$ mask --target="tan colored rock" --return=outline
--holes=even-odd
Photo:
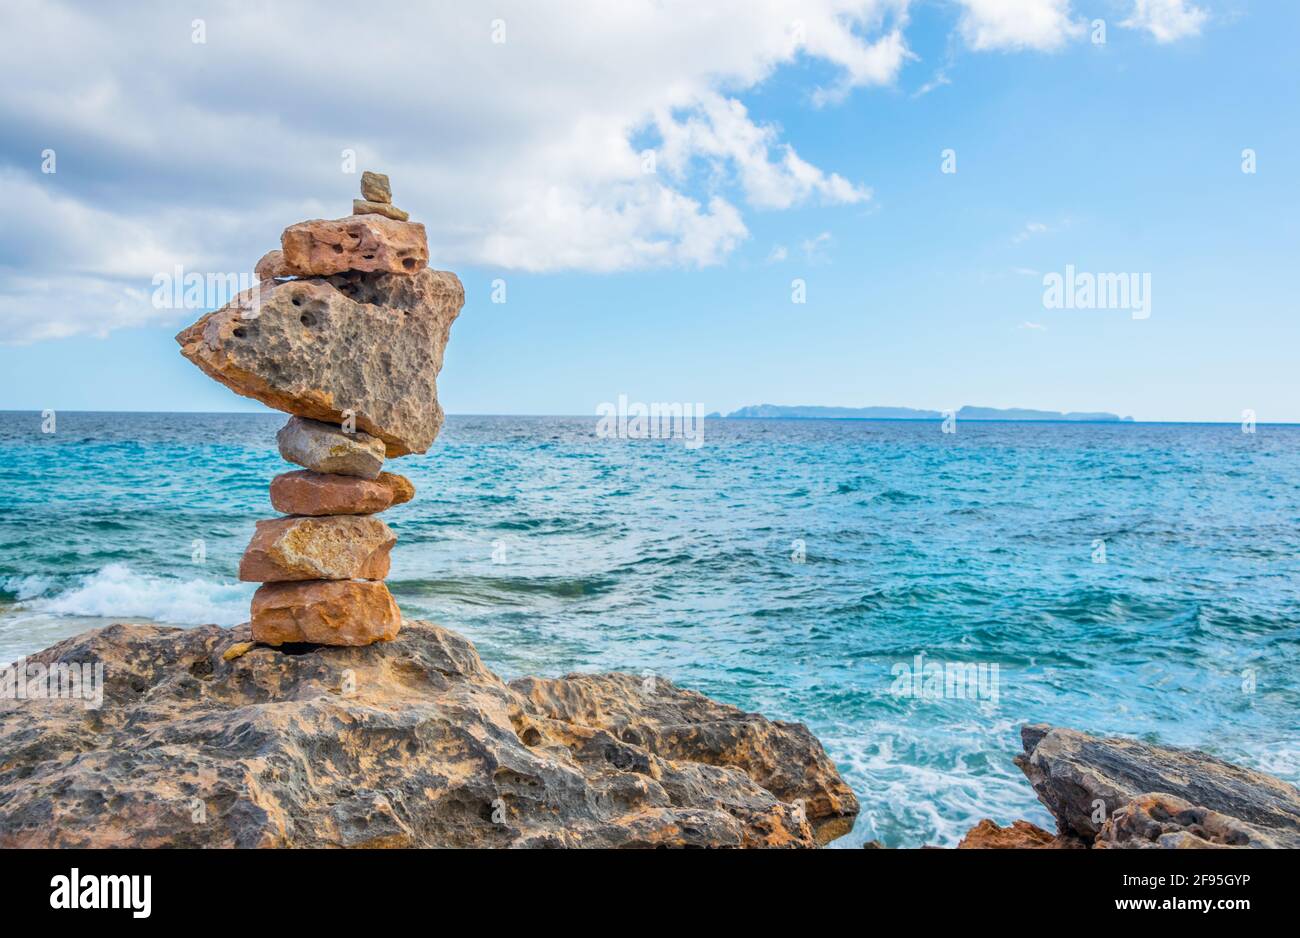
[[[220,657],[233,639],[248,640],[247,627],[115,625],[83,633],[26,658],[49,668],[59,662],[103,662],[103,707],[89,712],[81,700],[0,700],[0,847],[271,848],[386,847],[814,847],[813,830],[796,806],[756,781],[772,775],[758,751],[750,763],[738,762],[728,736],[769,739],[765,751],[780,754],[795,775],[811,766],[798,791],[807,804],[824,802],[819,785],[842,785],[819,742],[791,727],[714,702],[707,708],[668,681],[656,680],[652,707],[664,717],[697,721],[666,726],[654,712],[628,713],[628,724],[723,743],[716,752],[701,744],[694,759],[669,758],[593,724],[555,719],[499,679],[463,636],[431,623],[407,620],[394,640],[365,647],[296,648],[293,655],[262,647],[231,664]],[[584,675],[588,683],[643,686],[640,675]],[[193,822],[194,798],[207,806],[204,823]]]
[[[257,644],[251,641],[233,643],[221,656],[223,661],[229,662],[243,656]]]
[[[273,479],[270,488],[270,500],[276,511],[291,515],[316,516],[341,515],[367,515],[384,511],[394,503],[394,488],[384,480],[391,473],[382,473],[374,480],[336,474],[300,470],[281,474]]]
[[[415,487],[405,476],[388,472],[381,472],[376,481],[387,486],[392,495],[390,507],[408,502],[413,499],[415,492]]]
[[[716,702],[696,692],[676,688],[670,681],[656,677],[649,681],[627,674],[572,674],[562,679],[524,677],[511,682],[510,687],[551,719],[604,731],[659,758],[697,762],[740,770],[788,805],[800,802],[816,843],[823,844],[850,832],[860,807],[857,800],[815,738],[804,724],[775,721]]]
[[[322,580],[285,583],[268,583],[257,589],[252,601],[252,634],[255,641],[276,646],[286,643],[308,643],[341,646],[362,646],[395,638],[401,626],[400,612],[391,594],[382,582],[346,580]]]
[[[360,186],[363,199],[378,203],[391,203],[392,199],[390,182],[388,175],[363,170]]]
[[[324,422],[294,417],[277,433],[278,450],[285,460],[305,467],[314,472],[358,477],[364,479],[374,479],[379,475],[385,460],[385,445],[381,440],[361,431],[347,433],[340,426]]]
[[[410,214],[390,204],[360,200],[353,200],[353,215],[377,214],[400,221],[407,221]]]
[[[464,302],[464,290],[454,274],[425,269],[415,276],[351,273],[325,279],[266,281],[240,295],[226,307],[206,315],[176,337],[183,354],[210,376],[239,393],[291,414],[340,425],[351,410],[358,429],[383,439],[388,457],[427,451],[442,426],[443,414],[437,399],[437,381],[450,328]],[[244,315],[249,306],[256,306],[256,319]]]
[[[254,274],[257,280],[262,281],[289,276],[285,268],[283,252],[277,249],[269,252],[260,259],[254,269]]]
[[[264,582],[361,579],[381,580],[389,573],[390,552],[398,538],[385,523],[369,515],[335,515],[325,517],[294,517],[257,521],[255,533],[241,561],[238,578],[245,581]]]
[[[330,220],[312,220],[292,225],[283,232],[281,240],[285,270],[291,275],[301,277],[326,276],[351,271],[415,275],[427,267],[429,258],[425,228],[422,224],[396,220],[375,213]]]

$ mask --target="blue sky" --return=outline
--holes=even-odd
[[[457,271],[468,291],[439,383],[448,413],[592,413],[602,400],[689,401],[723,412],[751,403],[943,407],[967,404],[1112,411],[1142,419],[1237,421],[1248,407],[1263,421],[1300,421],[1298,297],[1291,284],[1298,238],[1300,65],[1290,44],[1300,32],[1300,9],[1286,2],[1027,1],[742,4],[679,35],[686,12],[654,7],[544,34],[525,8],[505,14],[507,42],[460,43],[461,61],[401,78],[376,59],[357,66],[381,93],[389,80],[412,84],[419,103],[367,122],[362,103],[299,86],[258,92],[253,62],[262,60],[237,5],[213,5],[202,45],[165,6],[142,6],[105,24],[95,6],[62,5],[47,34],[24,22],[29,48],[6,47],[8,55],[77,61],[29,72],[0,98],[0,198],[14,211],[0,244],[0,409],[258,410],[182,360],[171,336],[203,311],[141,307],[159,269],[247,270],[294,220],[346,214],[357,179],[337,172],[341,126],[356,118],[361,167],[389,171],[396,201],[430,226],[431,264]],[[1137,320],[1125,309],[1045,309],[1043,276],[1075,270],[1150,274],[1151,316]],[[452,3],[426,25],[476,41],[489,28],[471,8]],[[96,49],[95,30],[141,37],[146,72]],[[651,147],[660,158],[653,183],[627,177],[627,158]],[[815,35],[789,55],[778,44],[793,22]],[[46,92],[75,102],[58,118],[38,107]],[[248,87],[223,77],[233,62],[249,62]],[[40,173],[43,149],[57,150],[58,172]],[[507,303],[490,302],[493,280],[506,281]],[[941,173],[942,150],[955,150],[957,172]],[[1095,18],[1106,20],[1106,43],[1090,42]],[[1257,173],[1242,173],[1244,148],[1256,151]],[[793,280],[805,282],[806,303],[791,303]],[[790,170],[788,146],[808,172]],[[220,69],[199,57],[221,51]]]

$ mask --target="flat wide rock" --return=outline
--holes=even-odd
[[[410,214],[389,203],[376,202],[353,199],[353,215],[377,214],[400,221],[407,221]]]
[[[248,628],[115,625],[81,634],[28,658],[28,662],[102,662],[105,666],[103,706],[91,711],[78,700],[0,701],[0,847],[812,847],[813,829],[789,797],[811,805],[843,800],[844,787],[817,741],[791,724],[772,723],[657,680],[651,706],[641,713],[639,693],[627,696],[623,716],[646,735],[619,737],[596,720],[566,719],[540,706],[489,671],[466,638],[428,622],[407,621],[394,640],[365,647],[272,648],[258,645],[225,661],[224,653],[249,639]],[[761,749],[748,761],[734,744],[711,751],[707,742],[724,740],[727,726],[747,739],[764,738],[789,764],[788,782],[815,767],[782,796],[758,781],[775,777]],[[578,698],[604,686],[623,693],[639,676],[585,674]],[[693,757],[658,754],[646,742],[667,736],[698,738]],[[561,682],[550,682],[552,699],[568,697]]]
[[[360,579],[380,580],[387,576],[390,566],[390,552],[397,539],[391,529],[379,519],[366,515],[335,515],[326,517],[295,517],[258,521],[255,533],[241,560],[239,575],[240,580],[266,583],[287,581]]]
[[[1300,790],[1275,777],[1230,763],[1204,752],[1149,744],[1126,738],[1099,738],[1075,730],[1030,724],[1021,729],[1024,753],[1015,760],[1029,780],[1039,799],[1056,817],[1061,833],[1077,836],[1092,844],[1108,818],[1143,794],[1159,793],[1219,815],[1237,819],[1285,846],[1300,847]]]
[[[323,279],[264,281],[219,310],[206,315],[177,336],[183,354],[206,373],[238,393],[297,416],[341,425],[351,413],[357,429],[383,439],[388,457],[426,452],[444,422],[435,386],[451,325],[464,303],[464,290],[455,274],[424,269],[414,276],[354,273]]]
[[[385,444],[379,439],[361,431],[349,433],[336,425],[294,416],[277,434],[277,444],[281,455],[285,460],[305,467],[313,472],[343,475],[373,480],[379,476],[385,460]]]
[[[255,641],[276,646],[287,643],[312,643],[341,646],[363,646],[396,638],[401,625],[400,611],[390,592],[382,582],[347,580],[320,580],[301,582],[266,583],[256,591],[252,600],[251,619],[252,637]]]
[[[281,237],[284,269],[291,275],[302,277],[328,276],[348,271],[385,272],[403,275],[415,275],[427,267],[429,257],[425,227],[419,223],[397,220],[378,214],[360,214],[332,220],[319,219],[302,222],[286,228]]]
[[[381,512],[394,504],[399,489],[388,480],[404,478],[384,471],[374,480],[336,474],[300,470],[279,475],[272,480],[270,487],[270,499],[275,510],[290,515],[317,516],[344,515],[367,515]]]

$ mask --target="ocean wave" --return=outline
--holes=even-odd
[[[51,596],[41,596],[24,605],[27,609],[53,615],[148,619],[155,622],[184,625],[211,624],[230,626],[247,621],[249,605],[256,584],[216,581],[199,578],[183,579],[134,572],[124,564],[111,564],[94,573],[83,577],[76,585]],[[41,578],[27,577],[34,584]]]

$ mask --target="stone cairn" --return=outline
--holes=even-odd
[[[392,204],[388,177],[365,171],[351,217],[295,223],[282,233],[280,250],[269,251],[254,268],[259,283],[221,309],[209,313],[177,336],[183,355],[209,375],[239,393],[293,416],[276,436],[281,456],[304,469],[275,476],[270,487],[270,504],[286,517],[260,521],[240,564],[239,579],[262,583],[252,599],[251,626],[253,641],[273,645],[298,642],[357,646],[395,638],[402,622],[398,608],[385,583],[396,535],[376,514],[413,498],[414,488],[405,477],[384,471],[385,459],[428,450],[444,422],[435,387],[450,329],[464,302],[463,286],[454,274],[429,269],[426,229]]]

